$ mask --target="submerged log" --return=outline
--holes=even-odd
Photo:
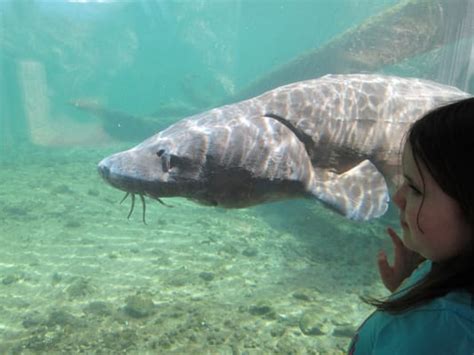
[[[252,83],[231,99],[235,101],[252,97],[272,88],[292,82],[314,78],[329,73],[351,73],[374,72],[386,66],[393,65],[407,59],[433,50],[447,44],[472,36],[474,32],[473,14],[468,9],[474,10],[472,0],[407,0],[393,6],[370,18],[358,26],[352,28],[334,38],[322,47],[303,54],[263,76]]]

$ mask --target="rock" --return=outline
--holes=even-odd
[[[124,312],[129,316],[135,318],[142,318],[147,317],[153,315],[156,311],[156,306],[151,298],[145,296],[137,295],[132,296],[128,296],[126,300],[126,304],[124,308]]]
[[[44,316],[43,316],[37,312],[33,312],[26,314],[23,319],[22,324],[24,328],[30,328],[38,326],[44,323],[46,323]]]
[[[312,301],[312,297],[303,292],[296,292],[292,294],[293,298],[304,301]]]
[[[54,272],[51,276],[51,284],[54,286],[61,282],[63,278],[62,275],[57,272]]]
[[[74,219],[70,219],[63,225],[67,228],[78,228],[82,226],[82,223],[79,221]]]
[[[6,276],[2,279],[2,284],[5,285],[9,285],[19,281],[20,280],[20,276],[19,275],[11,274]]]
[[[245,256],[250,257],[254,257],[258,255],[258,250],[256,248],[250,247],[248,247],[242,251],[242,254]]]
[[[79,277],[73,281],[71,285],[67,287],[66,291],[68,294],[70,299],[74,299],[82,297],[89,295],[95,291],[95,287],[92,286],[91,281],[89,278]]]
[[[306,335],[322,335],[326,334],[330,332],[330,328],[327,323],[321,320],[319,314],[309,311],[311,312],[305,312],[300,319],[299,326],[301,331]]]
[[[68,186],[64,184],[63,184],[54,188],[52,192],[56,194],[72,194],[74,193],[72,189]]]
[[[254,305],[249,308],[249,313],[256,316],[265,316],[266,318],[270,318],[272,319],[276,317],[276,313],[272,307],[266,304],[262,303],[257,303],[259,304]]]
[[[112,308],[108,303],[100,301],[93,301],[88,304],[88,305],[84,307],[83,311],[86,313],[91,314],[98,316],[110,316],[112,313]]]
[[[100,195],[100,192],[98,190],[94,189],[88,189],[87,192],[88,195],[91,196],[92,196],[96,197]]]
[[[81,325],[81,322],[74,316],[68,312],[64,310],[55,310],[50,313],[47,321],[46,324],[49,327],[53,327],[57,325],[62,326],[70,325],[73,326],[77,326]]]
[[[333,333],[334,336],[339,337],[343,337],[352,338],[356,332],[357,331],[357,327],[349,324],[347,325],[345,325],[336,327]]]
[[[125,329],[125,330],[106,333],[103,336],[103,343],[105,348],[108,349],[121,350],[111,353],[127,353],[127,349],[134,347],[139,340],[139,338],[135,330],[131,329]]]
[[[208,281],[208,282],[213,280],[215,276],[214,273],[210,272],[201,272],[199,275],[200,278],[206,281]]]
[[[228,244],[229,245],[224,245],[223,247],[219,249],[219,253],[224,253],[228,254],[232,256],[236,256],[239,252],[237,248],[232,245]]]
[[[277,324],[271,328],[270,333],[272,337],[280,337],[284,335],[286,331],[286,327],[280,324]]]
[[[11,217],[16,218],[24,218],[28,216],[29,212],[29,210],[25,208],[21,207],[17,207],[13,206],[14,207],[5,207],[3,208],[3,212]]]
[[[119,257],[119,256],[116,252],[112,252],[108,254],[108,257],[111,259],[118,259]]]

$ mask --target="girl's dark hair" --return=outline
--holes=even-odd
[[[447,260],[433,263],[431,271],[420,281],[411,287],[407,292],[387,300],[364,299],[365,301],[375,306],[380,310],[392,313],[399,313],[428,302],[434,299],[445,295],[451,291],[461,289],[469,292],[474,295],[474,129],[474,98],[468,98],[436,109],[428,113],[420,119],[413,123],[407,134],[407,142],[410,144],[415,162],[421,175],[420,162],[426,167],[428,171],[443,191],[458,203],[466,220],[471,228],[471,243],[462,254]]]

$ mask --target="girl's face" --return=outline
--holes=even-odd
[[[465,219],[457,202],[445,193],[440,188],[423,164],[419,162],[420,170],[418,169],[413,156],[411,146],[407,143],[404,148],[402,160],[404,181],[392,197],[394,202],[400,210],[400,222],[403,229],[403,242],[406,247],[433,261],[441,261],[458,255],[469,245],[471,229]]]

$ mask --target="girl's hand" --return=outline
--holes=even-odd
[[[389,263],[386,254],[382,249],[378,255],[378,267],[381,278],[386,288],[392,292],[398,288],[404,279],[408,277],[423,259],[419,254],[406,248],[400,238],[392,228],[387,228],[387,232],[391,238],[394,250],[394,262],[392,267]]]

